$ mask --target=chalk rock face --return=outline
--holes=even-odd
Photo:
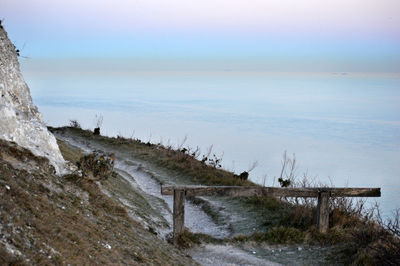
[[[47,129],[42,120],[41,115],[32,101],[29,88],[25,82],[20,71],[16,49],[9,39],[5,30],[0,23],[0,138],[9,141],[15,142],[19,145],[32,151],[33,154],[48,158],[51,164],[55,167],[57,174],[62,174],[66,172],[66,164],[61,154],[55,138]]]

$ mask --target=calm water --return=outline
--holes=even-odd
[[[102,133],[110,136],[121,135],[158,143],[178,145],[187,136],[184,146],[199,147],[203,153],[213,144],[213,153],[222,158],[223,167],[238,173],[247,170],[256,159],[259,164],[249,175],[253,181],[273,185],[275,176],[279,175],[282,155],[285,150],[290,154],[295,153],[298,163],[297,174],[300,178],[304,173],[324,183],[342,186],[382,187],[383,197],[378,200],[386,216],[400,204],[400,75],[315,74],[297,74],[225,71],[221,72],[183,72],[97,71],[39,70],[28,65],[23,68],[25,78],[31,89],[33,98],[48,124],[56,126],[68,124],[69,119],[77,119],[84,128],[93,128],[95,114],[102,114],[104,118]]]

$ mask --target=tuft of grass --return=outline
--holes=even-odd
[[[249,204],[256,206],[259,206],[260,209],[264,209],[272,211],[276,211],[282,208],[282,202],[275,198],[269,197],[248,197],[250,198],[246,198],[246,203]]]
[[[275,227],[267,232],[261,233],[257,232],[249,236],[242,236],[244,235],[234,237],[232,241],[241,242],[250,241],[248,240],[259,242],[267,242],[271,244],[294,244],[303,243],[305,239],[306,234],[302,231],[296,228],[290,227],[285,227],[279,226],[281,227]]]
[[[290,227],[277,227],[263,234],[255,234],[253,238],[257,241],[261,241],[266,240],[271,243],[277,244],[282,243],[292,244],[297,243],[301,243],[303,242],[305,237],[305,233],[302,231],[296,228]]]
[[[297,205],[293,206],[289,205],[288,206],[285,213],[284,211],[280,221],[280,224],[287,226],[294,227],[302,230],[306,230],[312,228],[316,223],[316,216],[317,212],[316,208],[311,207],[302,205]]]
[[[226,242],[226,240],[220,239],[215,238],[209,235],[200,233],[193,233],[186,229],[185,229],[183,234],[179,237],[177,242],[179,246],[180,247],[184,249],[192,248],[193,246],[202,244],[203,243],[222,244]],[[168,240],[172,241],[172,237]]]

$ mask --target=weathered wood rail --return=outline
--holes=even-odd
[[[166,195],[174,195],[173,214],[173,236],[175,245],[178,238],[184,231],[184,206],[185,196],[221,196],[244,197],[250,197],[254,196],[259,197],[263,197],[267,196],[272,197],[302,197],[306,198],[311,197],[318,198],[317,211],[317,227],[321,233],[327,233],[329,226],[329,197],[380,197],[381,195],[380,188],[331,188],[327,187],[315,188],[288,188],[266,187],[224,186],[161,186],[161,194]]]

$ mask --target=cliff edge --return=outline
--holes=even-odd
[[[20,70],[16,48],[10,40],[4,28],[0,25],[0,139],[14,142],[23,147],[28,149],[35,155],[48,158],[52,166],[54,166],[57,174],[62,174],[66,172],[65,162],[57,144],[55,137],[48,131],[37,108],[34,104],[31,97],[29,88],[24,80]]]

